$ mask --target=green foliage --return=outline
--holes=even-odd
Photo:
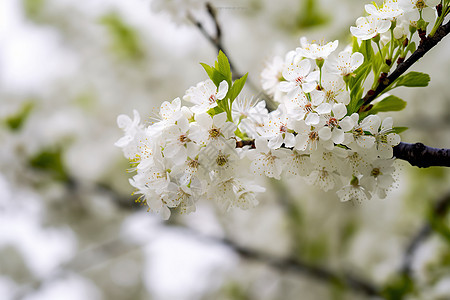
[[[209,77],[214,83],[218,88],[220,84],[220,83],[228,78],[215,68],[206,64],[202,63],[200,63],[205,70]]]
[[[34,103],[31,101],[29,101],[24,103],[19,111],[14,115],[10,116],[4,120],[5,123],[8,128],[13,131],[18,131],[22,128],[34,106]]]
[[[127,59],[134,60],[138,60],[143,58],[145,52],[142,47],[140,43],[138,35],[135,29],[130,26],[123,21],[118,14],[112,12],[105,15],[100,18],[100,23],[105,26],[108,31],[110,35],[112,40],[112,44],[111,49],[121,57]]]
[[[404,299],[404,296],[410,293],[414,290],[414,285],[412,279],[408,276],[399,276],[395,278],[394,278],[389,281],[387,286],[385,286],[381,293],[384,297],[384,299],[391,300],[395,300]]]
[[[413,53],[414,52],[416,51],[416,43],[414,42],[410,42],[406,48],[405,51],[405,55],[404,53],[405,57],[408,53],[409,52]]]
[[[407,127],[393,127],[391,131],[394,133],[400,134],[401,133],[407,130],[409,128]]]
[[[298,15],[296,22],[297,27],[302,29],[312,27],[323,25],[329,22],[330,19],[329,16],[324,15],[322,10],[318,7],[319,2],[314,0],[304,0],[299,14]]]
[[[369,112],[372,114],[375,114],[379,112],[398,111],[405,109],[407,102],[395,96],[392,95],[385,98],[379,102],[375,103],[373,107]]]
[[[396,81],[395,80],[391,89],[402,86],[409,87],[424,87],[428,86],[430,80],[430,76],[427,74],[419,72],[411,72],[399,77]]]
[[[246,82],[248,75],[248,73],[245,74],[245,75],[235,81],[232,86],[229,90],[228,95],[227,95],[231,101],[234,101],[240,93],[244,86]]]
[[[226,112],[227,114],[228,121],[232,121],[231,111],[231,107],[233,102],[238,96],[242,90],[246,82],[248,75],[248,73],[233,82],[232,81],[232,76],[231,67],[228,59],[224,53],[220,49],[217,60],[214,64],[214,66],[211,66],[204,63],[200,63],[206,72],[218,89],[221,82],[225,80],[228,84],[229,88],[227,94],[224,99],[217,101],[218,106],[214,108],[209,110],[208,113],[212,116],[222,112]]]
[[[62,150],[59,146],[58,148],[46,149],[41,152],[30,158],[29,163],[31,167],[44,171],[48,172],[53,175],[55,179],[63,181],[67,181],[69,177],[65,169],[62,158]]]
[[[33,19],[38,18],[41,13],[45,5],[45,0],[23,0],[23,8],[25,13],[28,18]]]
[[[350,115],[353,113],[357,112],[359,108],[362,104],[361,98],[364,91],[363,85],[372,68],[371,62],[366,60],[354,73],[356,75],[349,80],[350,98],[351,100],[348,106],[348,110],[347,114]]]

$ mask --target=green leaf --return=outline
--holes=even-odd
[[[214,83],[217,86],[215,87],[219,87],[220,83],[224,80],[227,80],[227,78],[216,69],[206,64],[202,63],[200,63],[205,70],[209,77]]]
[[[372,46],[370,38],[369,40],[366,40],[362,41],[360,49],[360,51],[364,56],[365,60],[370,62],[372,59],[374,55],[373,47]]]
[[[406,106],[406,102],[403,100],[395,96],[392,95],[385,98],[379,102],[375,104],[374,105],[372,109],[370,111],[371,114],[375,114],[379,112],[395,111],[399,111],[403,110]]]
[[[104,15],[100,18],[100,22],[107,30],[110,36],[111,40],[111,48],[113,52],[114,52],[122,58],[133,60],[139,60],[145,57],[145,51],[141,43],[137,30],[128,24],[115,12],[112,12]]]
[[[30,101],[23,104],[20,110],[14,115],[7,117],[4,121],[10,130],[15,131],[16,131],[20,130],[25,123],[28,117],[34,106],[34,103]]]
[[[212,118],[213,116],[221,113],[225,111],[220,107],[218,106],[215,107],[210,109],[207,112]]]
[[[427,74],[419,72],[411,72],[399,77],[394,83],[394,84],[393,88],[401,86],[412,87],[423,87],[428,86],[430,80],[430,76]]]
[[[232,80],[232,76],[230,64],[228,59],[224,53],[220,50],[218,55],[218,59],[217,63],[216,68],[222,75],[224,75],[229,85],[230,86],[231,86]]]
[[[245,75],[235,81],[229,91],[227,96],[231,101],[231,103],[235,100],[245,85],[248,74],[247,72]]]
[[[393,133],[397,133],[398,134],[403,132],[407,130],[409,128],[407,127],[393,127],[392,130]]]
[[[57,179],[63,181],[68,181],[69,177],[65,167],[63,163],[62,154],[63,156],[62,150],[59,146],[58,148],[52,148],[46,149],[32,157],[29,161],[30,166],[36,169],[48,172],[53,175]]]
[[[405,57],[407,53],[408,55],[408,52],[411,52],[412,53],[416,51],[416,43],[414,42],[410,42],[406,48],[405,51]]]

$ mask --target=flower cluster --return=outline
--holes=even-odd
[[[152,211],[161,213],[164,218],[169,218],[171,208],[186,212],[195,211],[195,202],[201,198],[213,199],[226,209],[233,207],[246,209],[257,204],[256,194],[265,190],[253,180],[263,176],[279,179],[286,177],[303,177],[306,182],[327,191],[334,189],[341,201],[363,201],[372,197],[385,198],[387,192],[395,185],[393,147],[400,143],[399,133],[406,128],[393,127],[393,117],[379,118],[377,112],[396,111],[405,108],[406,102],[386,92],[400,86],[427,86],[430,76],[417,72],[412,72],[400,77],[381,93],[373,104],[362,95],[367,87],[366,81],[372,71],[375,77],[368,95],[384,80],[399,57],[398,63],[416,48],[410,37],[406,38],[405,21],[423,31],[429,23],[422,20],[426,10],[434,5],[434,1],[387,0],[379,7],[372,3],[364,7],[369,16],[359,18],[350,30],[354,38],[353,44],[340,51],[338,41],[315,43],[301,37],[299,47],[282,57],[276,57],[261,73],[262,88],[279,106],[269,113],[265,101],[239,96],[248,75],[233,81],[228,59],[221,51],[214,66],[202,65],[210,78],[186,90],[183,100],[192,103],[190,107],[182,106],[180,98],[162,104],[158,122],[145,126],[141,124],[139,114],[135,111],[133,120],[125,115],[118,116],[118,124],[126,133],[115,145],[121,147],[137,173],[130,181]]]
[[[116,142],[116,146],[121,147],[125,156],[129,159],[136,174],[129,182],[152,211],[158,213],[166,220],[170,215],[170,208],[175,208],[182,213],[187,213],[195,211],[195,202],[202,197],[214,199],[224,208],[239,207],[245,209],[257,204],[255,193],[264,191],[264,189],[248,180],[239,168],[242,152],[236,146],[236,137],[234,133],[238,127],[231,122],[227,121],[227,114],[223,112],[212,116],[206,112],[215,106],[217,100],[224,97],[228,89],[226,81],[221,82],[218,92],[212,80],[207,80],[189,89],[183,99],[195,104],[191,107],[181,106],[181,99],[177,98],[170,102],[164,102],[161,106],[159,113],[160,120],[148,126],[141,125],[139,113],[134,111],[134,120],[125,115],[119,115],[117,124],[125,131],[125,136]]]

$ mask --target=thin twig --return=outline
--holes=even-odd
[[[242,77],[241,73],[237,71],[236,66],[231,57],[230,57],[223,44],[222,34],[222,30],[219,22],[217,17],[217,13],[211,3],[207,2],[206,7],[208,14],[211,18],[214,23],[215,27],[215,36],[211,35],[205,28],[201,22],[195,19],[192,15],[188,14],[188,18],[199,30],[206,39],[215,47],[217,52],[222,51],[226,55],[228,59],[230,64],[230,68],[232,72],[233,80],[238,79]],[[261,90],[258,95],[266,101],[267,109],[271,111],[275,110],[277,106],[273,99],[268,95]],[[258,86],[254,82],[247,78],[247,84],[252,90],[257,91],[259,90]]]

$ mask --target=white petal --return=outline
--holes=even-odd
[[[379,116],[375,115],[368,115],[361,123],[361,127],[364,131],[368,131],[373,134],[375,134],[377,133],[380,126],[381,120]]]
[[[391,129],[393,126],[393,119],[392,117],[388,117],[384,119],[381,125],[381,129],[382,131],[384,130]]]
[[[214,115],[213,120],[213,124],[218,128],[222,128],[227,120],[227,114],[224,112],[216,115]]]
[[[309,125],[315,125],[319,123],[320,122],[320,118],[318,114],[314,113],[309,113],[306,118],[305,121],[306,124]]]
[[[224,98],[226,95],[228,91],[228,86],[229,88],[228,82],[225,80],[224,80],[220,83],[218,91],[216,95],[216,98],[220,100]]]
[[[363,54],[359,53],[360,52],[356,52],[352,54],[351,59],[351,66],[352,70],[356,70],[364,61],[364,57]]]
[[[123,129],[127,129],[132,123],[132,121],[130,117],[126,115],[122,114],[117,117],[117,124],[119,128]]]
[[[338,128],[334,128],[332,132],[332,139],[335,144],[340,144],[344,142],[344,131]]]
[[[323,103],[316,108],[315,109],[316,112],[320,114],[328,114],[330,113],[332,108],[331,104],[327,103]]]
[[[326,141],[330,139],[332,135],[331,129],[328,127],[323,127],[318,131],[319,137],[322,140]]]
[[[213,120],[209,114],[205,113],[195,114],[195,120],[199,126],[203,127],[205,129],[209,129],[211,128],[213,124]]]
[[[387,135],[387,143],[392,146],[394,146],[398,145],[401,141],[401,139],[399,135],[395,133],[391,133]]]
[[[338,104],[334,104],[332,110],[335,118],[339,120],[343,118],[346,115],[347,111],[346,106],[342,103],[336,103]]]
[[[264,153],[268,153],[270,150],[268,146],[268,143],[266,139],[262,138],[257,138],[255,141],[255,146],[258,152]]]
[[[375,138],[372,136],[361,136],[357,138],[356,141],[359,146],[365,149],[369,149],[373,147],[375,142]]]
[[[268,147],[271,149],[275,149],[279,148],[282,144],[283,143],[283,139],[282,134],[277,134],[274,138],[270,139],[268,143]]]
[[[297,134],[296,139],[295,149],[303,151],[306,150],[307,146],[308,146],[308,142],[309,138],[308,135],[298,135]]]

